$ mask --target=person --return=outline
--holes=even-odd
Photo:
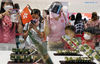
[[[23,35],[22,37],[23,29],[23,25],[21,20],[20,11],[19,12],[20,8],[18,3],[15,3],[13,7],[14,7],[14,12],[15,12],[17,13],[13,14],[15,18],[16,17],[15,21],[17,22],[15,22],[16,24],[16,35],[17,33],[16,38],[16,47],[19,48],[19,46],[23,41],[24,43]],[[16,20],[17,18],[19,20]]]
[[[88,44],[88,46],[89,46],[93,49],[95,49],[96,39],[95,34],[96,36],[95,28],[93,27],[88,27],[87,30],[86,28],[83,36],[85,38],[82,40],[82,44]]]
[[[81,38],[76,36],[75,30],[76,30],[75,26],[71,25],[67,26],[65,28],[65,35],[63,36],[63,40],[65,44],[64,47],[65,49],[74,50],[75,50],[78,45],[81,44],[80,38],[81,40]],[[70,45],[73,44],[75,46]],[[76,40],[76,42],[73,41]],[[73,43],[70,43],[71,42]],[[78,43],[80,44],[77,44]]]
[[[46,36],[44,32],[44,20],[45,22],[44,18],[45,18],[49,15],[49,11],[47,10],[43,10],[42,15],[41,27],[41,31],[43,34],[43,42],[46,42]]]
[[[75,36],[75,27],[73,26],[66,26],[65,29],[65,34],[70,38],[68,39],[73,39]]]
[[[86,24],[88,20],[85,18],[83,19],[84,23],[85,24]]]
[[[1,15],[0,22],[0,49],[3,50],[11,50],[11,49],[16,47],[15,44],[15,33],[16,35],[15,31],[15,27],[16,25],[12,22],[11,17],[11,11],[13,8],[13,1],[11,0],[2,0],[1,4],[0,17]]]
[[[33,37],[42,44],[42,39],[43,35],[42,34],[37,27],[39,27],[39,22],[40,14],[40,10],[38,9],[33,9],[31,12],[31,13],[33,20],[31,20],[31,22],[25,24],[23,31],[24,29],[24,37],[26,41],[25,42],[25,47],[28,48],[35,47],[34,44],[33,44],[31,39],[30,38],[28,34],[29,30],[31,32]]]
[[[70,17],[71,18],[70,21],[71,25],[75,26],[74,25],[75,19],[75,15],[72,14]]]
[[[96,12],[93,12],[92,15],[91,20],[88,21],[85,25],[85,29],[89,27],[95,27],[100,28],[100,22],[98,18],[98,16]]]
[[[81,13],[77,13],[76,18],[74,24],[76,28],[76,34],[82,34],[84,31],[84,22],[83,22]]]
[[[64,27],[65,29],[66,21],[65,16],[61,8],[57,13],[57,6],[59,9],[59,5],[62,9],[62,4],[59,2],[53,2],[53,4],[52,3],[49,9],[49,16],[46,18],[43,19],[45,20],[44,23],[45,23],[44,26],[44,30],[45,34],[47,37],[47,46],[48,50],[52,50],[63,49],[64,47],[64,43],[62,41],[62,37],[65,33]],[[60,4],[58,5],[54,5],[55,4]]]

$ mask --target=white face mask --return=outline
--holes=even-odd
[[[72,39],[67,35],[65,35],[66,40],[67,39]]]
[[[59,16],[60,15],[52,12],[50,12],[50,18],[55,18]]]
[[[91,39],[91,36],[87,34],[84,34],[84,39],[89,40]]]
[[[13,6],[9,5],[8,5],[4,7],[5,11],[12,9],[13,9]]]

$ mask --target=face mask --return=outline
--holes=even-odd
[[[60,15],[52,12],[50,12],[50,18],[55,18],[59,16]]]
[[[8,5],[3,8],[6,10],[6,11],[14,8],[12,7],[14,6]]]
[[[67,35],[65,35],[66,40],[67,39],[72,39]]]
[[[87,34],[84,34],[84,39],[89,40],[91,39],[91,36]]]
[[[38,20],[37,19],[33,19],[31,22],[32,24],[36,24],[36,23]]]

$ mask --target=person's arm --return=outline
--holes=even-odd
[[[0,15],[0,19],[4,18],[3,17],[1,13]]]
[[[45,21],[44,28],[44,32],[46,36],[48,36],[50,32],[49,24],[48,23],[47,18],[44,18],[44,23]]]
[[[29,4],[27,5],[30,10],[32,11],[32,9],[30,5]]]
[[[21,18],[21,17],[18,13],[18,29],[17,29],[19,33],[22,33],[23,32],[23,28]]]
[[[9,11],[7,11],[5,12],[0,14],[0,19],[2,19],[5,15],[9,15]]]

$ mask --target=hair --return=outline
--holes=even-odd
[[[31,15],[34,14],[38,14],[36,15],[41,16],[41,13],[39,9],[34,9],[31,11]]]
[[[74,32],[75,32],[76,28],[74,26],[70,25],[68,26],[67,27],[66,25],[65,30],[70,30]]]
[[[0,13],[4,13],[5,11],[3,7],[4,7],[4,5],[6,2],[1,2],[1,6]],[[13,6],[13,2],[7,2],[9,3]]]
[[[96,12],[93,12],[92,15],[92,19],[91,17],[92,21],[94,21],[98,20],[98,16]]]
[[[4,4],[7,3],[2,1],[1,4],[1,6],[0,13],[4,13],[5,11],[3,7],[4,7]],[[0,25],[2,28],[2,19],[0,19]],[[11,31],[13,29],[14,25],[14,23],[11,24],[13,24],[11,28]],[[11,1],[12,2],[8,2],[9,3],[13,6],[13,2]]]
[[[45,11],[47,15],[49,15],[49,11],[47,10],[43,10]]]
[[[20,7],[18,3],[15,3],[14,5],[14,9],[20,9]]]
[[[84,17],[83,21],[86,25],[87,22],[87,19],[85,18]]]
[[[36,14],[40,17],[39,20],[39,30],[41,30],[41,25],[43,18],[41,15],[41,13],[39,9],[33,9],[31,12],[31,16],[32,14]]]
[[[77,13],[75,21],[75,24],[79,23],[82,19],[82,17],[81,13]]]
[[[74,16],[72,13],[71,18],[72,21],[75,20],[75,14]]]

